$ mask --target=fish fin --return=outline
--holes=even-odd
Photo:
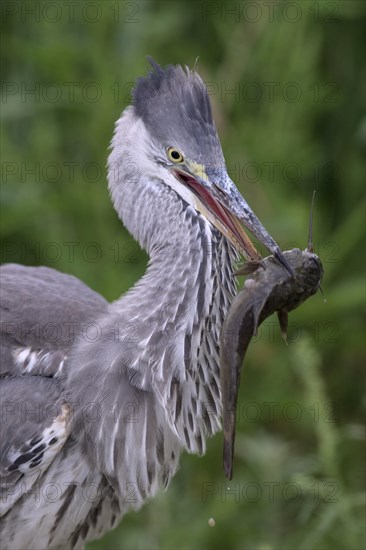
[[[234,274],[235,276],[244,275],[248,275],[252,273],[258,269],[260,267],[264,267],[262,262],[253,260],[254,261],[248,261],[241,266],[239,268]]]
[[[282,310],[278,311],[277,310],[277,315],[280,327],[281,333],[281,335],[287,346],[288,344],[287,338],[288,320],[288,313]]]

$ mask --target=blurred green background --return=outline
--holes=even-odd
[[[210,440],[205,458],[183,455],[180,470],[168,489],[136,514],[128,513],[120,526],[87,549],[257,549],[359,549],[364,547],[364,330],[363,239],[365,223],[365,145],[366,141],[364,32],[366,3],[360,1],[234,2],[172,2],[153,0],[145,2],[2,2],[2,173],[1,260],[35,265],[45,264],[78,277],[112,301],[128,288],[144,273],[147,259],[119,222],[107,193],[105,165],[114,124],[128,101],[133,81],[148,70],[146,55],[151,54],[160,64],[179,63],[193,66],[198,56],[198,70],[207,83],[230,175],[261,220],[283,248],[306,245],[310,200],[315,188],[314,242],[325,268],[323,287],[326,302],[320,292],[290,316],[289,345],[283,343],[274,317],[266,321],[250,348],[241,389],[233,482],[225,481],[221,462],[222,436]]]

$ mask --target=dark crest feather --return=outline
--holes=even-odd
[[[167,146],[173,145],[182,148],[186,154],[198,161],[212,162],[212,157],[215,157],[215,164],[223,162],[222,152],[214,123],[207,89],[201,78],[196,71],[177,65],[169,65],[163,68],[149,56],[149,59],[152,69],[146,77],[142,77],[137,80],[133,93],[133,103],[136,115],[142,119],[151,136]]]

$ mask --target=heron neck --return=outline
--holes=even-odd
[[[144,324],[151,323],[151,327],[159,326],[173,333],[178,331],[191,332],[193,325],[198,324],[209,318],[215,304],[220,310],[220,317],[213,320],[219,324],[226,311],[235,293],[235,285],[233,275],[234,267],[237,257],[231,246],[223,236],[201,215],[170,191],[169,198],[161,208],[161,212],[154,212],[154,221],[151,227],[147,219],[142,219],[138,231],[129,228],[150,256],[146,272],[133,288],[120,298],[119,302],[123,311],[129,310],[132,319],[144,312]]]
[[[116,303],[122,319],[127,319],[136,343],[128,360],[133,372],[138,372],[134,379],[139,388],[154,392],[163,408],[169,426],[188,451],[203,454],[205,450],[205,437],[218,431],[221,426],[221,408],[219,354],[219,341],[221,325],[236,291],[233,273],[237,257],[228,241],[204,218],[191,207],[172,197],[172,201],[160,215],[149,234],[141,235],[140,242],[148,249],[150,259],[147,271],[137,284]]]

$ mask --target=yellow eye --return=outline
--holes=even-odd
[[[167,151],[167,155],[170,160],[175,163],[180,163],[184,161],[183,157],[179,151],[172,147],[169,147]]]

